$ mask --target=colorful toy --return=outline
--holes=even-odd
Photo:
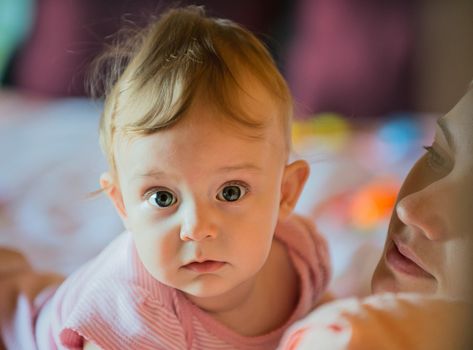
[[[347,121],[342,115],[334,113],[320,113],[304,121],[296,121],[293,125],[293,131],[292,138],[297,149],[313,147],[320,151],[321,147],[325,151],[339,151],[346,145],[350,138],[351,128]]]
[[[376,148],[380,157],[386,162],[392,164],[397,163],[407,158],[415,147],[415,145],[421,141],[422,137],[422,129],[419,120],[413,116],[408,114],[399,114],[391,116],[389,121],[379,128],[377,135],[378,142]]]
[[[349,225],[360,231],[369,231],[373,229],[381,222],[387,220],[390,216],[395,204],[400,185],[399,180],[388,178],[379,178],[361,187],[353,196],[349,210],[349,216],[350,220]]]

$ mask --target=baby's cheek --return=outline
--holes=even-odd
[[[158,235],[152,242],[149,242],[150,248],[156,256],[157,262],[160,266],[167,266],[176,262],[176,260],[179,256],[180,246],[181,248],[181,242],[178,231],[174,231],[172,232],[168,232],[162,235]]]
[[[144,232],[134,233],[135,242],[138,253],[140,259],[147,269],[153,276],[162,275],[164,270],[169,266],[175,264],[176,258],[178,256],[179,246],[179,237],[178,233],[168,232],[160,232],[157,230],[152,230],[152,232],[147,231]]]

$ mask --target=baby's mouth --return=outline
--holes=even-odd
[[[197,273],[208,273],[215,272],[222,268],[223,268],[226,263],[225,262],[210,260],[204,260],[206,261],[198,262],[192,262],[187,264],[183,266],[183,268]]]

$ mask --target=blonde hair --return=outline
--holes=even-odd
[[[260,121],[252,119],[248,111],[238,104],[235,93],[244,91],[240,83],[243,72],[247,71],[273,96],[280,106],[280,116],[283,127],[286,146],[290,149],[290,121],[292,117],[292,99],[286,83],[264,45],[250,32],[232,21],[207,17],[202,7],[190,6],[185,8],[171,9],[144,29],[126,36],[125,40],[119,40],[96,61],[94,76],[106,77],[101,81],[105,99],[99,130],[101,146],[112,170],[116,171],[113,150],[114,136],[119,132],[125,135],[148,135],[171,126],[184,116],[197,93],[205,92],[215,106],[227,116],[237,123],[260,131],[265,125]],[[108,63],[108,71],[103,75],[104,62]],[[97,79],[95,87],[101,83]]]

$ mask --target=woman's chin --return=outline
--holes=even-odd
[[[376,294],[381,293],[389,293],[407,292],[429,294],[435,294],[438,290],[438,285],[437,281],[433,276],[430,278],[418,278],[400,273],[394,272],[387,266],[383,258],[378,264],[374,272],[371,285],[372,289],[372,293]]]
[[[372,292],[373,294],[386,293],[393,293],[400,292],[399,288],[396,285],[395,281],[392,279],[384,278],[386,279],[381,279],[377,280],[373,279],[371,287],[372,287]]]
[[[390,269],[386,266],[384,260],[383,262],[383,258],[378,264],[373,274],[371,285],[372,293],[374,294],[391,292],[392,293],[398,292],[400,291],[398,287],[396,282],[395,277]]]

